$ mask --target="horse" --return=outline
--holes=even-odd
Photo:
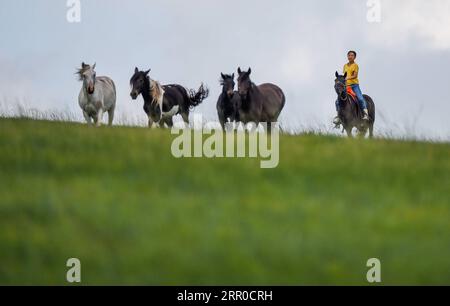
[[[79,94],[79,105],[83,112],[84,117],[88,124],[91,125],[93,120],[97,127],[100,127],[104,112],[108,112],[108,122],[110,127],[113,122],[116,103],[116,88],[113,80],[108,77],[103,76],[97,77],[95,72],[96,64],[91,67],[83,62],[80,69],[78,69],[76,73],[83,84]]]
[[[218,99],[217,106],[216,106],[220,123],[223,129],[225,129],[225,124],[229,119],[231,123],[232,122],[239,122],[239,106],[241,102],[238,92],[234,90],[235,85],[234,78],[234,72],[232,75],[228,75],[221,73],[221,78],[220,83],[222,86],[222,92]]]
[[[148,117],[148,123],[149,127],[154,127],[167,125],[170,129],[173,125],[173,117],[179,113],[186,124],[189,124],[189,111],[203,102],[209,96],[209,91],[207,87],[201,84],[198,91],[192,90],[188,91],[185,87],[176,84],[168,85],[162,85],[157,81],[150,78],[149,74],[151,70],[141,71],[136,67],[134,74],[130,80],[131,91],[130,95],[133,100],[137,99],[139,95],[142,95],[144,102],[144,110]]]
[[[277,122],[278,118],[286,103],[286,99],[282,89],[273,84],[268,83],[257,86],[251,81],[250,76],[252,71],[250,67],[248,71],[243,71],[238,67],[238,91],[241,99],[241,103],[239,109],[239,116],[241,121],[245,124],[252,122],[258,125],[260,123],[268,123],[268,128],[270,131],[270,123]]]
[[[338,115],[343,127],[343,131],[347,132],[348,137],[352,137],[352,132],[353,128],[357,128],[359,136],[365,137],[367,133],[367,128],[369,131],[369,137],[373,139],[373,135],[375,120],[375,104],[371,97],[367,95],[363,95],[367,103],[369,117],[369,121],[363,120],[363,115],[357,100],[350,96],[347,91],[346,81],[347,73],[340,75],[336,72],[335,86],[335,90],[338,96],[338,102],[339,108]]]

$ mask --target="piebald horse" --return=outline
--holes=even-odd
[[[198,91],[188,90],[180,85],[162,85],[157,81],[153,80],[149,76],[151,69],[146,71],[140,71],[135,67],[135,72],[130,81],[131,91],[130,95],[133,100],[137,99],[139,95],[142,95],[144,102],[144,110],[148,117],[148,123],[149,127],[154,127],[167,125],[169,127],[173,127],[173,117],[179,113],[186,124],[189,124],[189,113],[192,108],[197,106],[203,102],[209,95],[209,90],[202,83]]]

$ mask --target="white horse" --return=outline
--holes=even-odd
[[[79,80],[84,82],[79,94],[79,104],[83,112],[83,114],[88,124],[91,125],[93,120],[97,127],[100,127],[104,112],[108,112],[109,125],[111,126],[113,122],[116,103],[116,88],[114,83],[109,77],[96,77],[95,64],[93,66],[87,65],[83,61],[81,69],[78,69],[77,73],[79,76]]]

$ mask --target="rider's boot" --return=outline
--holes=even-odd
[[[368,121],[370,120],[369,116],[368,109],[364,109],[363,114],[363,119],[364,121]]]
[[[333,121],[333,123],[337,126],[341,125],[342,123],[341,119],[340,119],[339,115],[335,117]]]

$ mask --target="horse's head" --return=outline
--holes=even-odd
[[[83,62],[80,69],[78,69],[77,73],[79,76],[79,80],[83,82],[83,85],[86,90],[88,94],[93,94],[95,90],[96,74],[95,70],[96,64],[95,64],[91,67],[92,66],[86,64]]]
[[[238,88],[239,94],[244,101],[246,99],[251,88],[252,84],[250,77],[251,73],[251,69],[250,67],[248,71],[242,71],[240,67],[238,69],[238,75],[239,73],[238,80]]]
[[[133,100],[136,100],[138,96],[142,93],[145,88],[148,87],[149,89],[149,78],[148,76],[151,69],[150,69],[146,71],[140,71],[136,66],[134,74],[130,80],[131,91],[130,95]]]
[[[229,99],[233,98],[234,92],[235,83],[234,80],[234,72],[232,75],[228,75],[221,73],[221,80],[220,82],[223,87],[222,88],[222,93],[227,95]]]
[[[335,90],[337,94],[341,100],[345,100],[347,97],[347,90],[346,81],[347,73],[346,73],[343,75],[339,75],[339,73],[337,71],[335,74],[336,77],[335,82]]]

